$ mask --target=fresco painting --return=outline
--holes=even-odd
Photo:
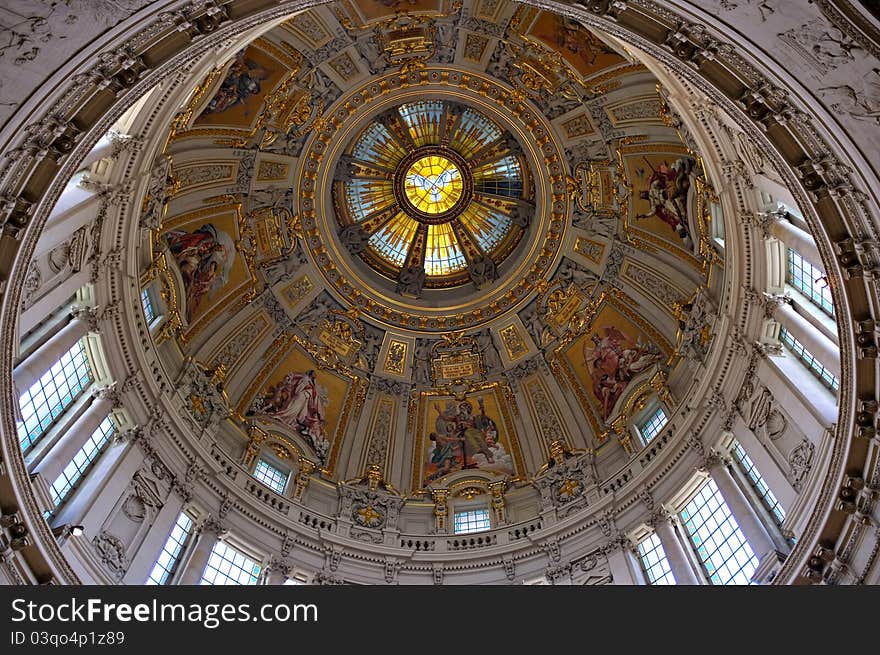
[[[438,14],[442,12],[444,0],[354,0],[354,4],[361,15],[368,23],[378,19],[391,17],[396,14],[411,13],[434,13]]]
[[[173,262],[180,274],[184,286],[183,301],[179,310],[187,324],[191,325],[249,279],[246,265],[236,248],[237,228],[234,211],[227,214],[177,225],[163,233],[163,238],[168,247]]]
[[[423,464],[423,485],[427,485],[448,474],[463,470],[476,469],[507,475],[515,475],[515,466],[511,453],[509,439],[504,430],[496,396],[492,391],[468,394],[462,401],[449,397],[432,397],[422,401],[428,403],[423,413],[422,438],[425,445],[425,456]]]
[[[685,153],[631,153],[624,156],[627,178],[633,189],[632,202],[632,227],[649,232],[690,252],[694,250],[694,238],[690,216],[693,212],[688,198],[693,179],[697,172],[697,163],[695,158]]]
[[[278,366],[251,403],[244,416],[280,423],[305,439],[312,447],[322,463],[326,461],[349,387],[348,381],[328,370],[317,370],[315,363],[308,355],[296,347]]]
[[[616,404],[634,379],[661,361],[664,355],[657,345],[649,341],[644,332],[613,307],[606,305],[596,318],[591,329],[571,344],[565,351],[565,355],[580,384],[586,392],[595,412],[603,421],[612,416]]]
[[[262,50],[252,45],[238,52],[226,73],[225,77],[194,123],[197,126],[227,126],[249,128],[262,110],[266,96],[277,84],[287,71],[285,66]]]
[[[588,77],[603,69],[624,63],[626,60],[607,46],[585,27],[575,20],[553,13],[542,11],[531,25],[528,34],[536,38],[554,50],[558,51],[573,68],[584,77]]]

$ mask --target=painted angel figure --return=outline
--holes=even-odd
[[[317,382],[314,369],[303,373],[289,373],[278,383],[270,387],[262,400],[259,412],[277,420],[307,436],[318,454],[323,457],[329,447],[329,442],[325,437],[326,407],[328,400],[326,388]]]
[[[685,243],[686,247],[691,248],[693,245],[688,224],[687,197],[690,186],[690,176],[697,161],[691,157],[678,158],[671,166],[664,162],[655,168],[645,159],[651,169],[651,173],[646,182],[646,188],[641,190],[639,194],[640,198],[649,202],[651,212],[643,214],[636,214],[636,220],[655,216],[668,225]]]
[[[183,280],[186,298],[186,314],[187,322],[191,320],[204,297],[215,292],[226,284],[235,256],[235,245],[230,235],[223,230],[219,230],[212,224],[208,223],[190,233],[183,230],[171,230],[165,234],[165,239]]]
[[[584,345],[584,361],[592,380],[594,396],[600,401],[602,418],[607,418],[611,413],[617,401],[632,379],[658,361],[662,355],[653,344],[644,345],[634,340],[614,326],[608,326],[598,331]]]

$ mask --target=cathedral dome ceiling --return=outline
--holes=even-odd
[[[155,521],[146,540],[138,502],[120,504],[100,523],[120,491],[182,501],[194,524],[270,563],[270,580],[295,563],[325,582],[356,581],[446,582],[629,579],[620,566],[631,547],[659,534],[713,480],[726,500],[742,495],[726,485],[732,477],[754,506],[768,531],[746,516],[747,542],[766,551],[754,578],[777,583],[871,579],[878,550],[864,521],[877,482],[875,284],[877,257],[872,76],[876,71],[876,30],[853,0],[823,0],[798,11],[783,3],[611,2],[565,3],[497,0],[184,0],[141,8],[107,31],[104,17],[73,23],[78,7],[34,9],[39,35],[10,47],[5,103],[0,289],[5,381],[2,418],[4,516],[16,512],[30,532],[18,556],[39,580],[140,579],[146,544],[168,532]],[[53,420],[41,442],[21,439],[24,386],[69,352],[91,368],[91,383]],[[54,472],[104,412],[117,433],[61,514],[46,521]],[[53,528],[81,522],[95,552],[69,556]],[[458,518],[483,513],[477,535],[461,537]]]
[[[656,76],[625,47],[567,17],[503,0],[456,3],[445,0],[357,0],[314,7],[231,49],[203,79],[193,81],[194,91],[164,137],[142,206],[141,224],[151,229],[140,256],[143,278],[152,280],[169,320],[153,338],[162,357],[189,363],[181,388],[196,422],[218,402],[241,449],[277,436],[280,456],[307,460],[331,477],[344,478],[375,463],[416,494],[468,468],[493,477],[527,480],[545,459],[551,443],[598,450],[618,442],[628,451],[625,424],[654,397],[673,407],[682,400],[690,378],[685,361],[702,361],[711,346],[714,314],[706,289],[720,287],[720,256],[709,240],[711,212],[721,210],[702,161]],[[464,421],[476,428],[482,448],[467,462],[443,457],[444,429]],[[406,456],[395,460],[392,443],[376,439],[392,410],[406,413]]]

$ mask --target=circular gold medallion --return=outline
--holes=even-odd
[[[452,209],[460,199],[464,188],[461,171],[453,162],[441,155],[430,154],[422,157],[413,162],[406,173],[404,181],[404,190],[407,199],[415,209],[426,214],[435,215],[442,214]]]

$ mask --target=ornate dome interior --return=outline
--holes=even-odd
[[[564,13],[507,0],[339,0],[238,25],[228,6],[161,13],[160,24],[201,44],[121,106],[57,187],[42,230],[29,230],[30,257],[19,266],[12,376],[19,397],[14,443],[21,469],[39,473],[29,497],[51,527],[82,523],[89,538],[62,541],[53,576],[68,581],[144,583],[169,530],[186,515],[202,541],[239,547],[272,575],[313,582],[654,582],[642,550],[659,538],[678,583],[715,583],[716,569],[688,550],[692,503],[719,488],[750,547],[746,563],[724,562],[730,581],[806,583],[829,574],[789,557],[801,541],[833,551],[835,542],[814,511],[818,491],[845,483],[826,470],[856,405],[850,314],[852,278],[843,279],[846,247],[814,210],[813,168],[794,175],[771,127],[748,123],[789,112],[771,91],[744,93],[734,105],[696,77],[733,54],[702,28],[670,25],[659,45],[630,35],[649,16],[609,19],[613,3]],[[86,466],[60,490],[65,436],[84,431],[107,432]],[[47,366],[56,360],[78,373],[41,408],[24,409]],[[198,583],[204,564],[197,549],[167,576]],[[130,54],[117,82],[131,88],[153,60]],[[812,52],[828,67],[854,47]]]
[[[547,459],[551,442],[595,453],[598,470],[611,474],[634,450],[625,423],[661,396],[670,416],[688,392],[691,365],[711,349],[714,317],[703,305],[713,284],[715,298],[722,299],[723,253],[711,242],[712,212],[723,211],[697,151],[683,140],[678,119],[658,78],[625,48],[560,15],[502,1],[476,12],[442,3],[368,3],[311,9],[265,32],[208,73],[175,121],[155,164],[166,168],[171,185],[149,194],[141,223],[153,231],[140,250],[140,274],[150,279],[155,310],[169,319],[153,339],[162,365],[209,371],[219,380],[227,426],[217,438],[232,455],[260,439],[278,439],[287,458],[307,458],[333,480],[356,477],[375,464],[398,490],[418,495],[478,472],[489,480],[527,481]],[[475,441],[481,452],[454,453],[445,431],[458,432],[473,416],[487,426]],[[193,390],[183,401],[197,422],[209,419],[204,393]],[[689,333],[682,330],[697,299],[705,322]]]

